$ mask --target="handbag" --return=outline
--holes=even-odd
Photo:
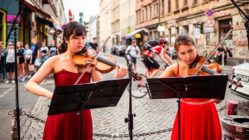
[[[41,62],[40,58],[36,58],[34,64],[34,66],[39,67],[41,66]]]

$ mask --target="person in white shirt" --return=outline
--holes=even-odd
[[[32,63],[32,51],[27,43],[25,46],[25,59],[26,57],[25,61],[25,65],[27,72],[27,76],[25,77],[30,78],[31,78],[31,76],[34,70],[34,65]]]
[[[8,44],[6,50],[7,55],[6,56],[6,67],[7,75],[7,79],[5,83],[15,83],[14,78],[15,78],[14,75],[15,77],[14,71],[15,73],[15,56],[14,47],[12,42],[8,42]]]
[[[138,46],[137,45],[136,39],[135,41],[134,39],[131,43],[130,47],[129,45],[125,52],[125,54],[128,54],[129,53],[132,59],[133,64],[134,64],[136,70],[137,57],[140,55],[141,52]]]

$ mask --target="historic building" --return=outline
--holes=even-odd
[[[98,31],[96,32],[100,32],[97,35],[97,39],[99,39],[98,41],[99,45],[102,45],[106,40],[112,33],[111,29],[112,25],[112,15],[111,6],[112,0],[100,0],[99,12],[98,16],[99,16],[97,23]],[[110,48],[112,45],[112,39],[109,39],[106,44],[106,46]]]
[[[111,36],[107,46],[111,47],[115,45],[129,45],[131,41],[133,35],[135,31],[135,19],[136,15],[135,12],[136,0],[114,0],[110,1],[110,0],[106,1],[102,0],[100,2],[100,10],[98,16],[99,17],[97,21],[97,38],[100,38],[100,43],[104,43],[103,42],[105,38],[106,40],[107,36]]]
[[[0,39],[2,41],[6,44],[6,40],[9,33],[12,25],[17,14],[20,9],[20,5],[22,5],[22,11],[17,19],[16,25],[17,29],[17,40],[24,42],[26,44],[30,43],[31,39],[35,38],[40,45],[42,41],[48,42],[49,36],[54,36],[57,30],[60,34],[62,22],[65,23],[60,20],[64,18],[64,8],[62,0],[56,1],[49,0],[51,1],[45,0],[24,0],[23,3],[18,3],[22,1],[12,0],[0,0],[0,17],[1,21],[0,32],[1,32]],[[10,35],[9,41],[14,41],[14,35],[12,31]],[[53,38],[56,40],[58,37]],[[54,32],[51,32],[53,28]]]
[[[234,57],[249,57],[247,56],[242,56],[243,52],[248,49],[247,45],[248,46],[244,22],[235,6],[231,2],[231,0],[191,0],[193,1],[185,0],[137,0],[136,7],[136,29],[145,28],[149,30],[149,38],[155,38],[164,37],[173,45],[176,36],[180,34],[188,34],[193,37],[196,42],[199,51],[202,52],[208,48],[212,48],[220,42],[220,41],[233,26],[233,31],[225,40],[222,44],[227,46],[232,49],[233,49]],[[239,7],[248,14],[249,1],[245,0],[242,0],[238,2]]]

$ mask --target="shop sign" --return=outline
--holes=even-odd
[[[229,15],[231,13],[227,10],[222,11],[216,12],[214,14],[214,17],[220,17]]]
[[[176,26],[176,20],[171,20],[167,22],[167,23],[169,27]]]
[[[15,15],[7,15],[6,19],[7,23],[13,23],[16,17]],[[17,19],[17,23],[20,23],[20,15]]]
[[[135,34],[135,38],[141,38],[141,34],[140,33],[136,33],[138,34]]]

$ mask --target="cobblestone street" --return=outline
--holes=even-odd
[[[160,140],[165,139],[169,140],[171,135],[171,129],[173,125],[174,120],[177,109],[177,104],[176,99],[170,99],[150,100],[147,95],[143,98],[133,98],[133,113],[137,114],[134,120],[134,128],[133,132],[135,140]],[[124,119],[128,116],[128,108],[129,104],[128,99],[128,90],[125,90],[124,94],[116,107],[112,107],[96,109],[92,110],[94,134],[94,140],[101,140],[118,139],[128,140],[128,127],[127,123],[124,123]],[[23,139],[41,139],[43,133],[44,123],[41,122],[28,117],[24,115],[21,120],[24,121],[24,124],[21,131]],[[48,109],[49,103],[50,101],[42,97],[40,97],[34,107],[30,113],[31,115],[39,118],[45,120]],[[230,90],[227,90],[226,97],[221,103],[217,105],[217,109],[219,113],[219,117],[221,118],[225,115],[227,110],[224,107],[229,99],[237,100],[243,105],[248,104],[247,100],[230,93]],[[53,89],[53,87],[49,83],[43,85],[48,88]],[[133,92],[137,91],[133,88]],[[244,112],[239,111],[240,114]]]

